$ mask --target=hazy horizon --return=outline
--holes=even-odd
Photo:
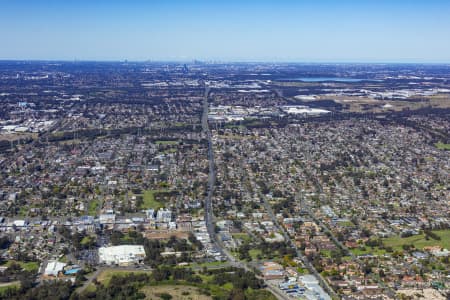
[[[196,58],[183,60],[183,59],[178,60],[174,59],[151,59],[141,60],[119,59],[31,59],[25,59],[27,58],[19,59],[12,58],[10,59],[0,59],[0,62],[48,62],[75,63],[79,62],[82,63],[123,63],[186,63],[188,64],[193,63],[218,64],[234,64],[232,63],[241,64],[259,64],[257,63],[266,64],[303,64],[307,65],[312,64],[337,64],[335,65],[344,64],[368,64],[381,65],[388,64],[423,65],[445,65],[450,64],[450,61],[400,61],[402,60],[394,61],[334,61],[318,60],[312,61],[278,60],[248,60],[242,59],[232,60],[210,59],[202,59]]]

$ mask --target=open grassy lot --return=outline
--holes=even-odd
[[[20,265],[24,270],[31,271],[38,271],[39,267],[39,263],[37,262],[26,262],[10,260],[3,264],[9,267],[11,264],[16,263]]]
[[[24,217],[26,217],[28,215],[29,207],[25,206],[21,206],[19,210],[19,216]]]
[[[95,237],[93,236],[89,236],[90,235],[83,237],[83,238],[80,243],[80,244],[84,246],[87,245],[93,245],[95,242]]]
[[[93,216],[95,216],[97,213],[100,205],[100,201],[98,200],[91,200],[93,201],[89,202],[88,211],[88,215]]]
[[[96,291],[96,287],[94,283],[91,283],[86,287],[85,292],[94,292]]]
[[[249,255],[251,256],[252,260],[257,260],[257,256],[260,255],[262,256],[262,250],[258,249],[252,249],[250,250],[249,251]]]
[[[0,284],[0,296],[1,298],[4,294],[4,292],[10,289],[14,289],[15,290],[20,288],[20,282],[18,281],[13,281],[15,282],[1,283]]]
[[[352,222],[348,220],[349,221],[342,221],[338,222],[338,225],[344,227],[353,227],[355,226]]]
[[[200,269],[204,267],[209,268],[218,268],[230,266],[228,262],[214,261],[213,262],[197,263],[191,263],[187,266],[190,268],[195,269]]]
[[[147,282],[144,277],[144,281],[137,283],[132,280],[123,284],[130,287],[134,286],[146,295],[146,299],[187,299],[228,299],[234,287],[232,282],[236,282],[240,277],[234,278],[227,281],[220,281],[220,276],[227,274],[229,275],[229,271],[225,270],[221,274],[217,269],[215,274],[198,272],[196,276],[200,277],[201,281],[192,282],[183,280],[177,280],[170,278],[160,281],[155,281],[150,275]],[[93,283],[90,283],[84,291],[92,292],[99,288],[103,290],[113,283],[112,276],[125,276],[132,273],[136,274],[149,273],[151,271],[120,270],[111,268],[102,271],[98,274],[97,279],[102,285],[98,287]],[[254,290],[248,287],[244,292],[247,300],[275,300],[276,298],[268,291],[260,289]]]
[[[176,145],[180,142],[176,140],[159,140],[155,142],[155,144],[160,145]]]
[[[235,239],[240,239],[244,241],[245,242],[249,242],[251,241],[251,237],[246,233],[232,233],[232,237]]]
[[[450,150],[450,144],[446,144],[441,142],[437,143],[435,145],[438,149],[443,150]]]
[[[384,239],[383,242],[385,246],[389,246],[396,250],[401,250],[402,246],[406,244],[411,245],[411,244],[415,246],[415,248],[420,249],[420,250],[427,246],[440,246],[447,249],[450,249],[450,230],[434,230],[433,232],[438,235],[442,239],[438,240],[431,239],[433,238],[425,239],[425,234],[416,235],[409,237],[404,238],[398,237],[392,237]]]
[[[141,209],[150,209],[150,208],[154,209],[163,208],[164,206],[162,203],[158,202],[155,198],[155,193],[160,192],[164,192],[164,190],[145,190],[143,194],[143,202],[141,206]]]
[[[331,250],[325,250],[324,249],[320,250],[320,252],[321,256],[329,258],[331,258]]]
[[[140,290],[146,295],[146,299],[151,300],[164,299],[160,296],[163,294],[168,294],[172,296],[172,299],[186,300],[190,299],[209,300],[213,297],[202,294],[199,288],[191,286],[179,285],[162,285],[158,286],[146,286]]]
[[[158,294],[166,293],[172,295],[173,299],[212,299],[210,296],[200,293],[202,289],[213,295],[224,296],[234,287],[231,283],[220,286],[212,283],[213,277],[212,275],[200,275],[204,283],[190,285],[181,282],[179,286],[175,281],[169,280],[146,285],[141,290],[147,295],[146,299],[162,299]],[[113,276],[125,276],[132,273],[150,273],[150,271],[137,271],[127,270],[107,269],[98,274],[97,281],[108,287]],[[89,292],[95,290],[95,286],[92,282],[87,288]],[[206,298],[199,297],[204,295]],[[189,291],[189,294],[185,293]]]
[[[139,274],[144,273],[150,274],[151,272],[152,271],[148,271],[128,270],[109,269],[105,269],[107,270],[102,271],[97,278],[97,281],[107,286],[113,276],[123,276],[127,275],[131,273]]]
[[[377,247],[372,248],[367,246],[363,248],[364,249],[358,248],[350,249],[350,252],[357,256],[364,255],[369,255],[380,256],[385,254],[386,252],[386,250],[382,249],[380,249]]]

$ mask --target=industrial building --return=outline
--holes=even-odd
[[[99,249],[99,262],[102,263],[112,265],[120,265],[124,266],[129,265],[142,263],[145,257],[145,251],[143,246],[139,245],[119,245],[121,246],[101,247]]]
[[[44,275],[48,276],[52,276],[57,277],[60,271],[61,273],[66,265],[66,264],[61,262],[55,261],[49,261],[45,269],[44,274]]]

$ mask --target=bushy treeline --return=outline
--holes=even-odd
[[[150,276],[146,274],[135,273],[131,273],[126,276],[113,276],[109,282],[108,286],[101,284],[97,283],[95,291],[88,291],[81,294],[74,294],[72,297],[73,300],[78,299],[97,299],[101,300],[124,299],[145,299],[145,294],[139,291],[142,286],[149,282]]]
[[[17,288],[12,288],[4,290],[0,296],[0,299],[17,300],[21,300],[25,299],[30,300],[57,300],[70,299],[71,295],[75,288],[71,282],[63,281],[52,281],[48,282],[45,282],[32,288],[28,286],[23,286],[21,283],[21,286]]]

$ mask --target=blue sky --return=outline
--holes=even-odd
[[[334,0],[257,1],[247,0],[210,1],[168,0],[129,1],[61,0],[0,0],[0,59],[111,60],[190,60],[195,59],[232,61],[371,62],[450,62],[450,1],[446,0]]]

